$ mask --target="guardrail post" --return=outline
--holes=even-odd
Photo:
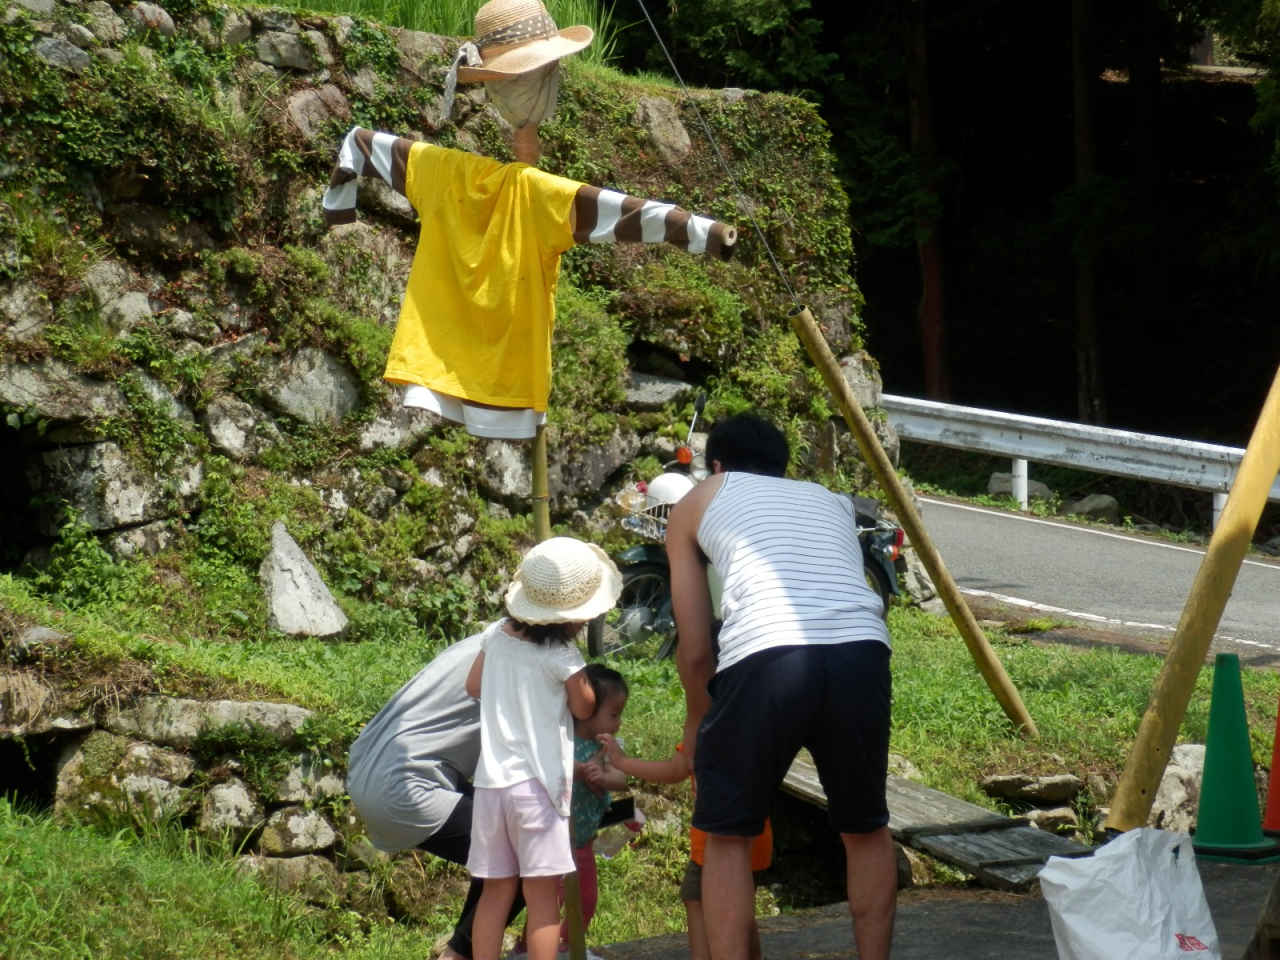
[[[1024,512],[1029,509],[1028,486],[1028,463],[1027,459],[1013,458],[1012,463],[1011,483],[1013,496],[1019,503],[1021,508]]]
[[[1228,498],[1228,494],[1223,492],[1214,492],[1213,497],[1212,528],[1216,530],[1220,519]]]

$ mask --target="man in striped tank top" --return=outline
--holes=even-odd
[[[811,752],[828,800],[829,821],[841,835],[847,853],[847,888],[859,958],[877,960],[889,955],[896,901],[896,864],[885,797],[890,721],[890,646],[878,596],[866,585],[851,501],[816,484],[784,478],[791,451],[777,426],[753,415],[739,415],[717,425],[708,438],[706,457],[714,472],[672,508],[666,537],[679,639],[676,658],[688,708],[683,742],[699,785],[692,824],[709,835],[703,874],[704,909],[713,960],[743,960],[755,905],[750,863],[751,838],[761,833],[775,793],[801,746]],[[718,658],[712,643],[707,564],[714,564],[723,582]]]

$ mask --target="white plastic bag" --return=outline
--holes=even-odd
[[[1125,833],[1098,849],[1091,858],[1074,859],[1051,857],[1038,876],[1048,906],[1060,960],[1221,960],[1220,945],[1198,873],[1189,835],[1141,827]]]

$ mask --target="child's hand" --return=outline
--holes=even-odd
[[[601,745],[606,758],[609,763],[616,767],[621,759],[626,756],[612,734],[599,734],[596,739]]]
[[[584,779],[588,786],[597,797],[601,796],[606,791],[606,787],[604,783],[604,772],[601,766],[594,762],[589,762],[584,765]]]

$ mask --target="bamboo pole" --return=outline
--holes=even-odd
[[[545,424],[539,424],[536,429],[532,454],[532,509],[536,542],[541,543],[551,537],[549,510],[548,467],[548,453]],[[586,950],[580,884],[576,870],[565,875],[563,879],[564,907],[564,919],[568,932],[570,960],[586,960]]]
[[[854,435],[865,458],[931,577],[981,674],[1007,716],[1026,738],[1038,738],[1038,730],[938,553],[887,455],[807,307],[801,307],[789,316],[792,325],[813,362],[818,368],[840,411]]]
[[[1145,825],[1197,679],[1275,477],[1280,470],[1280,375],[1278,371],[1238,470],[1220,518],[1201,563],[1136,738],[1121,775],[1105,828],[1121,832]]]
[[[551,537],[549,510],[548,471],[548,456],[545,424],[539,424],[536,428],[532,456],[532,505],[535,539],[539,543]]]

